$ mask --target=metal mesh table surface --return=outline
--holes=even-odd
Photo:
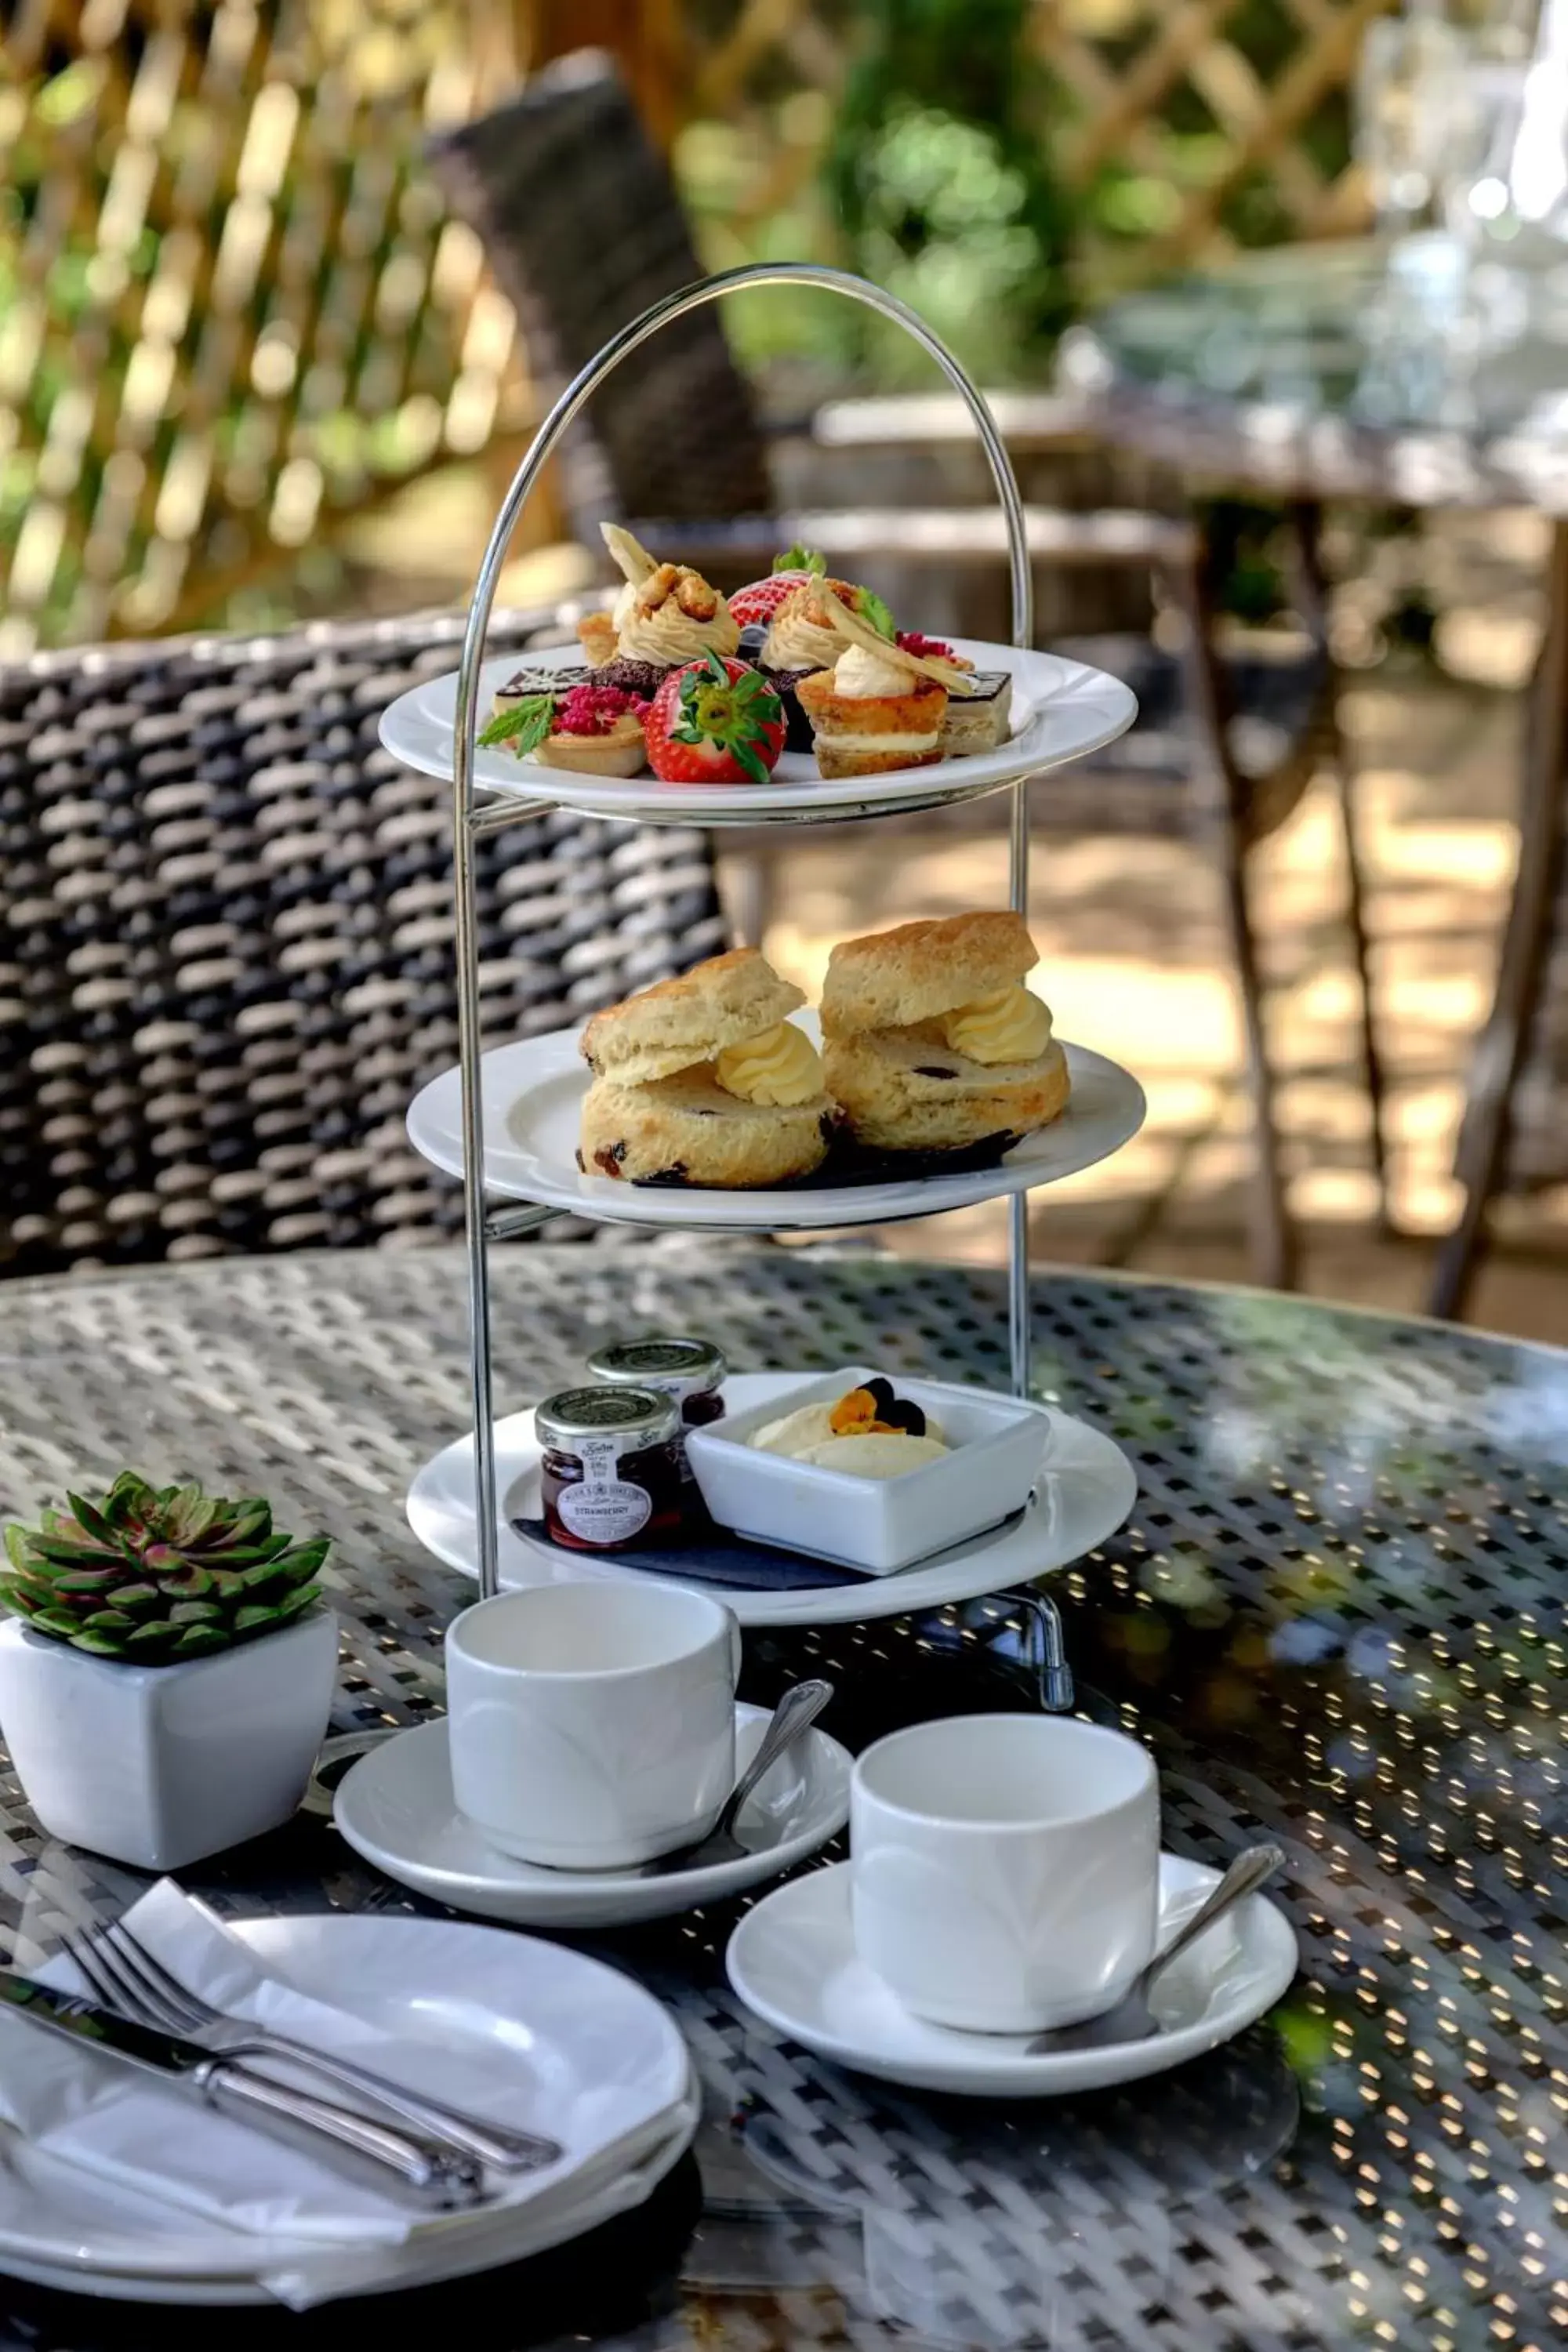
[[[1168,1844],[1211,1861],[1264,1832],[1286,1845],[1304,1974],[1269,2023],[1164,2081],[1067,2105],[1001,2105],[900,2094],[821,2065],[742,2015],[719,1965],[733,1908],[593,1942],[671,2001],[705,2080],[700,2210],[687,2170],[645,2212],[516,2275],[364,2307],[379,2336],[429,2337],[433,2313],[497,2347],[566,2336],[628,2346],[1138,2346],[1152,2352],[1289,2352],[1314,2346],[1543,2347],[1568,2327],[1563,1621],[1568,1355],[1263,1294],[1067,1273],[1036,1278],[1037,1383],[1124,1444],[1141,1478],[1133,1518],[1103,1549],[1056,1580],[1085,1710],[1150,1739],[1162,1767]],[[0,1501],[8,1516],[126,1464],[275,1496],[295,1528],[330,1529],[344,1642],[339,1730],[413,1721],[440,1706],[440,1630],[469,1589],[413,1544],[400,1506],[413,1469],[465,1425],[467,1307],[459,1258],[447,1251],[255,1260],[7,1286],[0,1353]],[[571,1371],[598,1338],[661,1326],[712,1335],[738,1369],[856,1361],[1003,1381],[1005,1340],[1002,1277],[984,1270],[681,1238],[592,1254],[549,1244],[496,1255],[498,1396],[509,1411]],[[1005,1622],[975,1613],[748,1640],[747,1696],[768,1698],[809,1660],[834,1673],[841,1695],[828,1724],[851,1744],[931,1712],[1034,1703]],[[325,1823],[307,1819],[184,1877],[230,1910],[423,1907],[356,1860]],[[0,1902],[24,1963],[66,1925],[118,1908],[137,1874],[44,1841],[8,1777],[0,1790]],[[164,2341],[201,2315],[82,2306],[13,2285],[0,2291],[5,2346]],[[256,2315],[259,2334],[339,2334],[353,2322],[331,2306],[305,2323]]]

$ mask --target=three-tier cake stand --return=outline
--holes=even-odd
[[[549,457],[599,385],[652,336],[684,314],[744,288],[789,286],[826,289],[897,320],[929,354],[967,405],[1006,520],[1014,648],[1038,666],[1052,657],[1033,655],[1033,585],[1025,513],[1012,465],[985,401],[956,359],[911,309],[866,280],[827,267],[793,263],[748,266],[710,278],[664,298],[623,329],[559,395],[519,466],[496,519],[473,593],[456,681],[437,681],[436,716],[408,695],[383,720],[384,740],[401,759],[453,782],[456,934],[460,1057],[449,1147],[440,1150],[411,1118],[412,1139],[437,1164],[461,1169],[465,1188],[473,1414],[473,1531],[480,1596],[499,1590],[500,1528],[490,1334],[489,1244],[562,1214],[562,1204],[524,1198],[522,1182],[509,1182],[507,1202],[488,1199],[474,845],[479,838],[559,804],[584,810],[586,778],[537,767],[513,787],[476,773],[483,652],[499,580],[515,527]],[[973,760],[909,772],[901,793],[825,792],[705,793],[695,816],[679,791],[645,795],[637,820],[703,824],[840,822],[1007,789],[1010,798],[1010,906],[1027,916],[1029,780],[1112,740],[1131,723],[1136,706],[1125,688],[1076,665],[1054,666],[1081,689],[1073,723],[1016,736],[1002,778]],[[1029,1393],[1030,1339],[1026,1183],[1047,1182],[1119,1149],[1142,1121],[1142,1099],[1134,1081],[1096,1055],[1079,1056],[1112,1087],[1098,1123],[1090,1116],[1077,1146],[1037,1169],[1000,1169],[972,1181],[969,1199],[1009,1195],[1008,1346],[1012,1391]],[[596,1180],[604,1202],[595,1208],[591,1182],[571,1205],[576,1213],[651,1224],[723,1223],[727,1230],[777,1231],[787,1225],[872,1223],[889,1215],[885,1187],[845,1196],[842,1214],[782,1214],[745,1193],[681,1196]],[[1022,1592],[1035,1623],[1045,1703],[1071,1703],[1055,1608],[1037,1592]],[[897,1611],[896,1578],[875,1580],[864,1614]],[[949,1207],[941,1180],[906,1215]],[[603,794],[584,813],[615,814]]]

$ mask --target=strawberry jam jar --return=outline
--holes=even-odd
[[[556,1393],[535,1409],[535,1432],[542,1450],[542,1501],[549,1539],[576,1550],[608,1552],[679,1536],[684,1518],[680,1418],[675,1400],[653,1391],[627,1386],[586,1385]]]

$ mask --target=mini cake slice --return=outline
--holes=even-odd
[[[634,1181],[726,1189],[765,1187],[808,1176],[823,1162],[834,1125],[834,1107],[824,1088],[820,1059],[807,1037],[785,1017],[805,1002],[801,991],[781,979],[756,950],[740,950],[710,960],[594,1016],[582,1034],[581,1049],[595,1074],[583,1105],[579,1160],[585,1172]]]
[[[967,692],[967,675],[953,663],[918,655],[886,640],[854,613],[829,597],[825,606],[830,625],[845,647],[833,667],[802,677],[795,690],[813,729],[818,770],[826,779],[871,774],[936,763],[942,757],[942,736],[950,695]]]
[[[992,1143],[1000,1150],[1055,1118],[1067,1105],[1069,1085],[1065,1055],[1052,1036],[1049,1010],[1021,984],[1038,955],[1020,916],[983,912],[917,923],[837,946],[830,958],[822,1004],[825,1078],[858,1144],[882,1154],[968,1154]]]

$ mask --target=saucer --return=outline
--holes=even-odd
[[[855,1952],[850,1925],[850,1864],[817,1870],[764,1897],[736,1927],[725,1957],[730,1981],[743,2004],[780,2032],[815,2053],[857,2072],[917,2088],[983,2096],[1053,2096],[1100,2088],[1165,2072],[1233,2037],[1271,2007],[1289,1987],[1298,1967],[1295,1933],[1280,1911],[1259,1895],[1247,1899],[1171,1969],[1156,1988],[1153,2007],[1164,2031],[1142,2042],[1028,2056],[1030,2036],[969,2033],[929,2023],[910,2014]],[[1161,1858],[1161,1942],[1164,1941],[1219,1882],[1220,1872],[1166,1853]]]
[[[644,1877],[632,1871],[562,1871],[509,1857],[487,1844],[477,1827],[458,1811],[452,1793],[447,1722],[443,1718],[381,1742],[354,1765],[337,1790],[333,1809],[337,1827],[349,1843],[377,1868],[423,1895],[459,1910],[514,1924],[562,1929],[618,1927],[678,1914],[721,1900],[783,1873],[826,1843],[847,1821],[851,1759],[841,1745],[813,1727],[773,1766],[741,1812],[735,1834],[751,1850],[732,1862]],[[742,1769],[757,1749],[771,1710],[736,1703],[737,1764]]]

